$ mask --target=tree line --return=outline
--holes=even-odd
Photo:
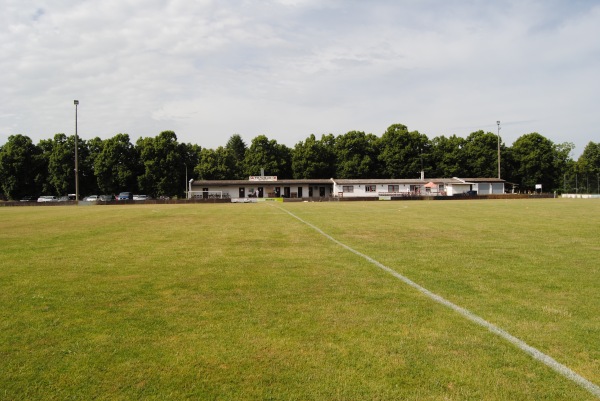
[[[461,177],[470,178],[497,178],[497,159],[498,137],[492,132],[477,131],[464,138],[456,136],[439,136],[432,139],[401,124],[393,124],[380,136],[359,131],[352,131],[336,136],[329,134],[319,137],[312,135],[290,148],[264,135],[256,136],[248,146],[237,133],[232,135],[225,145],[212,149],[178,141],[174,131],[165,131],[154,137],[139,138],[133,145],[128,134],[120,133],[109,139],[78,140],[79,194],[115,194],[125,190],[155,196],[184,196],[187,179],[224,180],[245,179],[264,170],[267,175],[275,175],[283,179],[354,178],[418,178],[423,170],[426,177],[437,178]],[[600,184],[600,143],[589,142],[577,161],[570,156],[575,146],[569,142],[557,144],[536,132],[522,135],[510,147],[501,141],[501,178],[516,185],[519,191],[533,191],[538,183],[546,191],[590,193],[598,192]],[[0,181],[3,198],[15,200],[27,195],[62,195],[75,192],[74,150],[75,138],[61,133],[35,144],[25,135],[12,135],[0,149]]]

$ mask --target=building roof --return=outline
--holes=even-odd
[[[258,186],[273,185],[297,185],[299,184],[316,185],[332,184],[331,179],[279,179],[276,181],[261,181],[239,180],[194,180],[191,185],[195,186],[208,185],[216,186],[254,185]]]
[[[278,185],[327,185],[335,183],[339,185],[380,184],[424,185],[430,182],[438,184],[463,184],[489,182],[490,183],[504,183],[505,180],[494,178],[460,178],[454,177],[452,178],[442,178],[412,179],[312,179],[279,179],[276,181],[261,181],[239,180],[194,180],[191,184],[195,186],[209,185],[214,186],[244,186],[253,185],[257,186]]]
[[[493,183],[492,182],[498,183],[502,183],[506,182],[505,180],[498,178],[461,178],[461,180],[468,182],[474,183],[487,182]]]
[[[418,178],[416,179],[334,179],[335,183],[339,185],[368,184],[386,184],[423,185],[432,182],[442,184],[457,183],[455,184],[463,183],[460,179],[454,178],[429,178],[423,180]]]

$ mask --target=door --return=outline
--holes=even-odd
[[[302,198],[303,196],[302,191],[302,187],[298,187],[298,198]]]
[[[319,196],[321,197],[325,197],[325,187],[319,187]]]
[[[207,199],[208,197],[208,190],[210,189],[206,188],[203,188],[202,191],[203,191],[202,195],[203,199]]]
[[[241,198],[245,198],[245,188],[243,187],[239,187],[239,197]]]
[[[258,187],[258,196],[259,198],[263,198],[263,187]]]
[[[284,197],[286,198],[290,198],[290,192],[291,194],[290,187],[284,187]]]

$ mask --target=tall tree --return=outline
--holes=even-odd
[[[229,154],[228,150],[221,146],[216,149],[216,150],[205,148],[201,150],[200,155],[199,162],[194,170],[198,177],[203,180],[223,180],[232,179],[227,161]]]
[[[575,161],[572,159],[571,154],[575,147],[574,143],[570,142],[565,142],[558,144],[554,144],[554,155],[555,159],[554,163],[556,172],[555,181],[557,190],[562,191],[568,191],[567,184],[573,176],[575,169]]]
[[[180,145],[183,153],[183,160],[185,171],[185,190],[187,191],[189,187],[189,180],[197,178],[195,171],[196,166],[199,165],[202,148],[198,145],[188,143]],[[182,173],[184,171],[182,168]]]
[[[259,135],[253,139],[251,145],[246,151],[244,164],[246,169],[246,176],[259,175],[263,168],[266,175],[275,175],[284,178],[291,178],[291,150],[284,145],[279,144],[274,140],[270,140],[264,135]]]
[[[103,146],[103,141],[98,136],[87,141],[83,141],[85,145],[85,150],[80,155],[80,169],[81,173],[80,182],[80,194],[87,195],[99,193],[98,181],[96,176],[95,165],[95,161],[102,150]]]
[[[227,153],[228,179],[245,179],[245,170],[244,163],[247,146],[239,134],[234,134],[229,139],[225,147]]]
[[[593,192],[600,193],[600,143],[595,143],[591,141],[586,145],[582,154],[577,161],[578,170],[582,175],[582,181],[584,184],[587,192]]]
[[[428,171],[429,175],[436,177],[465,177],[465,155],[464,148],[466,140],[463,138],[453,135],[449,137],[441,136],[431,139],[431,148],[429,156],[429,162],[431,166],[431,171]]]
[[[498,138],[496,134],[490,133],[485,133],[481,130],[472,133],[467,137],[464,146],[464,155],[466,159],[465,164],[465,175],[471,177],[498,177],[497,160],[497,152]]]
[[[336,177],[345,179],[360,178],[379,178],[378,157],[378,138],[372,134],[366,134],[360,131],[351,131],[335,138],[335,151],[337,163]]]
[[[18,199],[26,195],[40,195],[40,193],[36,188],[35,178],[39,171],[39,163],[37,157],[41,152],[39,148],[34,145],[29,137],[21,135],[12,135],[0,149],[0,180],[2,192],[8,199]]]
[[[48,162],[48,180],[54,195],[64,195],[75,192],[75,162],[74,149],[75,143],[74,136],[67,137],[64,133],[60,133],[55,135],[51,143],[51,149]]]
[[[382,175],[386,178],[410,178],[419,177],[421,171],[425,169],[425,162],[429,159],[428,155],[430,151],[431,146],[426,135],[421,134],[417,131],[409,132],[406,126],[400,124],[396,124],[389,127],[382,136],[379,142],[380,153],[379,158],[382,166]]]
[[[102,141],[93,165],[99,191],[106,194],[117,194],[122,191],[135,191],[137,187],[138,155],[127,134],[120,133],[113,137],[106,140]]]
[[[186,183],[182,184],[185,173],[184,159],[187,153],[186,145],[182,145],[178,143],[176,135],[173,131],[164,131],[154,138],[140,138],[136,143],[136,147],[139,153],[140,161],[142,172],[138,178],[138,183],[141,190],[153,196],[158,196],[165,195],[169,196],[181,194],[186,190]]]
[[[537,184],[541,184],[544,191],[551,191],[558,189],[556,180],[557,176],[556,171],[554,145],[551,141],[539,134],[534,132],[520,137],[513,143],[511,153],[515,163],[515,169],[513,177],[520,186],[520,190],[535,190]]]
[[[292,151],[292,162],[293,178],[298,179],[323,178],[332,178],[335,174],[335,152],[334,147],[335,139],[332,134],[322,136],[318,141],[313,133],[304,141],[297,143]]]

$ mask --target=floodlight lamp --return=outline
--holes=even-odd
[[[74,105],[78,105],[79,103],[79,101],[78,100],[74,100]]]

